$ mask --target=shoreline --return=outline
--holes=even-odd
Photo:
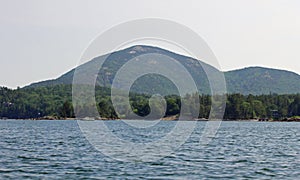
[[[68,121],[81,120],[84,121],[108,121],[127,120],[134,120],[132,119],[123,119],[103,118],[93,118],[89,117],[83,118],[68,118],[48,117],[40,117],[42,118],[38,118],[18,119],[14,119],[4,118],[0,118],[0,121],[11,120],[22,120],[41,121],[45,120]],[[220,121],[237,122],[300,122],[300,119],[298,118],[285,118],[281,120],[265,119],[224,119]],[[179,121],[178,117],[176,116],[168,116],[170,117],[165,117],[158,120],[167,121]],[[187,118],[182,120],[183,121],[213,121],[205,118],[200,118],[196,119]]]

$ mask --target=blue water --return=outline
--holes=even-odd
[[[198,122],[197,127],[186,143],[170,155],[155,162],[124,162],[115,160],[102,154],[91,145],[82,134],[76,121],[26,121],[6,120],[0,122],[0,179],[116,179],[136,179],[140,178],[149,179],[213,179],[217,178],[224,179],[300,179],[300,123],[292,122],[287,123],[277,122],[223,122],[216,136],[210,144],[206,146],[199,145],[199,138],[206,122]],[[129,137],[133,140],[138,136],[145,142],[149,142],[161,137],[162,129],[171,130],[176,122],[165,121],[159,124],[160,128],[153,128],[150,135],[137,134],[130,127],[122,128],[122,122],[114,121],[109,121],[105,123],[121,138]],[[148,133],[145,129],[141,132]]]

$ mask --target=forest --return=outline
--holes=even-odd
[[[45,117],[54,117],[58,119],[74,118],[77,114],[88,114],[89,109],[87,105],[78,105],[75,114],[72,101],[72,85],[54,85],[50,86],[29,88],[18,88],[14,90],[4,87],[0,87],[0,119],[42,119]],[[269,119],[280,120],[288,118],[299,118],[300,114],[300,94],[290,94],[280,95],[271,93],[266,95],[257,95],[227,94],[225,114],[223,119],[232,120],[263,119]],[[126,112],[132,108],[133,112],[141,116],[145,116],[150,113],[149,99],[151,98],[151,95],[145,94],[130,93],[130,107],[123,106],[122,113],[116,113],[112,104],[111,95],[111,89],[103,87],[95,87],[95,97],[99,113],[102,118],[112,119],[125,118],[130,118]],[[200,94],[195,93],[182,98],[177,95],[169,95],[164,97],[166,107],[166,111],[163,117],[176,116],[180,113],[182,100],[186,98],[192,99],[198,96],[200,104],[199,109],[199,114],[197,118],[208,118],[211,110],[212,99],[210,95]],[[154,106],[157,111],[162,111],[162,107]],[[194,106],[190,106],[190,111],[195,111]],[[122,97],[118,97],[120,102],[123,101]]]

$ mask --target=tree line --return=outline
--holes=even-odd
[[[14,90],[4,87],[0,87],[0,118],[18,119],[41,118],[46,116],[50,116],[58,118],[73,118],[79,114],[89,114],[90,108],[90,104],[76,104],[75,113],[72,101],[72,85],[56,85],[54,86],[27,88],[19,88]],[[111,99],[111,89],[103,87],[96,87],[95,92],[95,98],[98,112],[102,118],[116,119],[117,118],[130,118],[129,113],[131,111],[141,116],[145,116],[154,111],[156,115],[163,113],[163,116],[178,116],[182,106],[182,101],[188,98],[191,103],[198,95],[199,99],[198,106],[192,105],[188,106],[188,111],[200,112],[195,118],[208,118],[211,110],[212,98],[210,95],[199,94],[193,93],[182,98],[177,95],[168,95],[155,101],[149,103],[152,97],[151,95],[145,94],[129,93],[129,105],[125,103],[125,97],[120,96],[116,97],[121,110],[120,112],[116,112]],[[300,94],[293,94],[279,95],[275,94],[261,95],[228,94],[226,100],[226,106],[224,118],[233,120],[242,119],[270,118],[275,119],[280,119],[297,116],[300,116]],[[165,106],[166,111],[164,115],[162,104],[166,105]],[[155,103],[160,101],[165,101],[162,103]],[[197,107],[200,109],[195,109]]]

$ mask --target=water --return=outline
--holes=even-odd
[[[214,140],[207,146],[199,146],[199,139],[206,122],[198,122],[198,126],[185,144],[171,155],[155,162],[127,162],[117,161],[98,152],[83,136],[76,121],[24,121],[9,120],[0,122],[0,179],[125,179],[136,179],[140,178],[151,179],[234,179],[299,179],[300,175],[300,123],[292,122],[287,123],[277,122],[223,122]],[[132,140],[137,140],[136,136],[143,137],[146,143],[161,136],[163,126],[168,132],[176,122],[165,121],[159,124],[160,128],[150,130],[152,135],[144,136],[127,128],[123,128],[122,122],[109,121],[105,123],[121,137],[126,137]]]

